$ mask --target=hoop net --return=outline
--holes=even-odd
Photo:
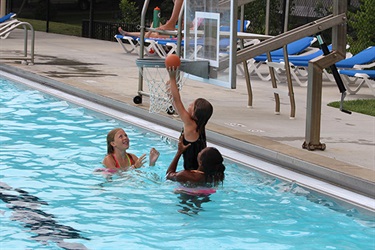
[[[173,99],[170,90],[169,86],[167,83],[169,80],[169,75],[166,69],[164,64],[164,60],[146,59],[137,60],[137,65],[142,75],[144,80],[147,84],[149,91],[150,102],[149,111],[151,113],[157,113],[164,112],[173,113],[174,111],[172,103],[173,103]],[[186,77],[181,77],[182,73],[178,70],[176,74],[176,80],[178,89],[181,90],[183,83],[186,79]]]

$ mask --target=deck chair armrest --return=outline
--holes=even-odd
[[[258,39],[243,39],[244,45],[244,47],[246,47],[258,44],[260,43],[260,40]]]
[[[266,62],[269,67],[272,67],[278,69],[285,69],[285,62],[283,61],[273,62],[275,61],[269,62],[268,61]]]
[[[353,68],[356,69],[365,69],[375,67],[375,61],[369,64],[361,65],[362,64],[354,65]]]

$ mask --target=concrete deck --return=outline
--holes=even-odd
[[[305,140],[306,114],[306,98],[307,88],[295,85],[296,115],[295,119],[289,119],[290,104],[288,96],[281,96],[281,115],[274,115],[274,100],[271,82],[260,81],[257,76],[251,76],[254,101],[252,109],[247,107],[247,92],[244,77],[237,77],[237,89],[233,90],[190,80],[186,81],[181,93],[184,103],[188,104],[198,97],[207,98],[214,106],[214,113],[207,126],[209,142],[213,142],[274,162],[283,166],[347,188],[374,198],[375,190],[375,117],[354,113],[350,115],[341,112],[337,109],[328,107],[327,103],[340,100],[340,92],[334,83],[324,81],[321,123],[321,143],[326,143],[326,151],[308,151],[300,147]],[[20,74],[29,78],[38,79],[48,85],[78,94],[105,104],[143,117],[163,125],[178,129],[182,127],[178,118],[165,114],[148,114],[149,98],[144,96],[142,105],[133,104],[133,97],[137,95],[138,85],[138,69],[134,61],[139,57],[135,54],[126,54],[116,42],[111,42],[39,32],[36,32],[35,65],[26,65],[14,60],[0,60],[0,70]],[[23,31],[14,31],[6,40],[0,40],[0,57],[21,54],[23,47]],[[348,95],[346,100],[354,99],[373,98],[369,89],[363,88],[355,95]],[[287,91],[286,85],[280,85],[278,89]]]

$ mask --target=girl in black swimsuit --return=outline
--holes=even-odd
[[[215,187],[223,183],[225,177],[224,173],[225,171],[225,167],[223,163],[224,160],[220,152],[215,148],[211,147],[207,147],[200,152],[197,157],[199,166],[197,170],[187,170],[177,171],[178,162],[183,152],[190,148],[191,144],[186,146],[182,144],[183,141],[182,136],[180,136],[178,145],[178,149],[175,156],[170,165],[166,173],[166,178],[170,180],[177,181],[181,183],[185,183],[191,186]]]
[[[173,105],[180,117],[183,123],[183,141],[184,145],[190,145],[187,149],[183,154],[184,164],[184,168],[187,170],[194,170],[198,168],[197,156],[199,152],[207,146],[206,139],[205,127],[213,112],[213,108],[210,102],[203,98],[199,98],[197,99],[189,105],[188,109],[185,108],[181,100],[180,94],[177,86],[176,79],[176,68],[168,68],[170,79],[169,81],[170,89],[173,99]]]

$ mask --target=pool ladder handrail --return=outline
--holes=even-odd
[[[34,65],[34,60],[35,38],[35,32],[33,26],[29,23],[20,21],[15,24],[10,25],[10,26],[3,30],[0,29],[0,35],[1,39],[6,39],[8,36],[12,31],[20,26],[24,29],[24,47],[23,56],[0,56],[1,61],[2,60],[21,60],[23,64],[32,65]],[[28,37],[29,39],[28,33],[29,29],[31,33],[30,49],[30,53],[28,53],[28,44],[29,42]]]

